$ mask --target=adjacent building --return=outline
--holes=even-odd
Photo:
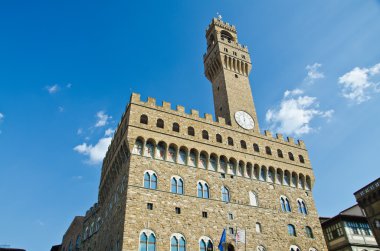
[[[380,178],[377,179],[354,193],[356,199],[359,205],[364,211],[372,231],[378,243],[380,243]]]
[[[80,250],[81,243],[82,239],[83,226],[84,218],[83,216],[76,216],[73,220],[65,234],[64,234],[61,246],[60,248],[59,245],[55,247],[55,250],[70,251],[76,251]]]
[[[370,228],[365,215],[362,209],[357,204],[341,212],[337,215],[331,218],[320,217],[325,238],[329,251],[380,251],[379,247]]]
[[[249,80],[252,63],[247,47],[239,44],[236,27],[214,17],[206,30],[207,50],[203,58],[206,78],[211,82],[216,120],[210,114],[200,115],[197,110],[186,111],[184,107],[178,105],[174,110],[168,101],[158,105],[154,98],[142,99],[139,94],[132,94],[103,162],[100,181],[98,201],[95,207],[87,213],[83,225],[81,250],[143,251],[164,250],[176,251],[192,250],[208,251],[217,250],[223,230],[227,233],[223,245],[227,251],[241,250],[260,251],[317,251],[327,250],[312,193],[315,178],[304,141],[285,138],[280,134],[273,136],[268,130],[261,134]]]

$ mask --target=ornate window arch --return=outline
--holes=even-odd
[[[195,132],[194,128],[190,126],[189,128],[188,126],[188,135],[193,136],[195,136]]]
[[[299,213],[306,215],[308,214],[308,208],[307,210],[306,203],[300,198],[297,199],[298,209]]]
[[[243,140],[241,140],[240,143],[242,149],[247,149],[247,146],[245,141]]]
[[[140,123],[143,124],[148,124],[148,116],[144,114],[140,116]]]
[[[294,161],[294,157],[293,153],[289,152],[288,153],[289,159],[292,161]]]
[[[288,234],[291,236],[295,236],[296,237],[297,236],[295,226],[291,224],[288,224]]]
[[[227,187],[223,186],[222,186],[221,190],[222,196],[222,201],[225,202],[230,202],[230,196],[229,189]]]
[[[173,122],[172,130],[176,132],[180,132],[180,128],[179,124],[175,122],[174,124]]]
[[[156,126],[156,127],[160,128],[164,128],[164,121],[161,119],[157,119]]]
[[[197,182],[197,197],[200,198],[206,198],[206,199],[210,198],[210,195],[209,186],[206,181],[201,180]]]
[[[220,134],[216,134],[216,140],[218,143],[222,143],[222,136]]]
[[[260,152],[260,150],[258,144],[254,143],[253,146],[254,151],[256,152]]]
[[[186,249],[186,241],[185,237],[181,234],[177,233],[174,234],[173,233],[170,239],[170,251],[185,251]]]
[[[288,250],[293,251],[301,251],[299,247],[295,245],[290,246],[290,249]]]
[[[234,144],[233,139],[230,137],[227,138],[228,145],[233,146]]]
[[[313,232],[311,228],[312,227],[306,226],[305,228],[306,236],[309,238],[313,239],[314,237]]]
[[[272,155],[272,152],[270,147],[268,146],[266,146],[265,149],[266,154],[268,155]]]
[[[144,188],[153,189],[157,189],[157,175],[154,171],[150,170],[146,170],[144,174],[144,180],[143,185],[144,183]]]
[[[150,230],[146,229],[148,230],[143,230],[140,234],[140,236],[139,251],[156,251],[156,236],[154,232]]]
[[[282,195],[281,197],[280,195],[280,198],[281,208],[283,212],[291,212],[291,208],[289,200],[287,197]]]
[[[282,150],[278,149],[277,150],[277,154],[279,158],[283,158],[283,154]]]
[[[204,130],[202,132],[202,138],[208,140],[209,140],[209,136],[208,131]]]
[[[143,139],[139,137],[139,138],[136,139],[132,152],[133,154],[142,155],[143,151],[143,148],[144,144]]]
[[[171,192],[173,193],[180,194],[184,194],[184,183],[182,178],[178,176],[173,176],[171,179]]]
[[[212,241],[209,237],[205,236],[202,236],[199,240],[199,250],[202,251],[212,251],[214,250],[213,246],[213,242]]]
[[[266,249],[263,245],[259,245],[259,247],[258,245],[256,250],[259,251],[266,251]]]
[[[304,157],[301,155],[299,155],[299,159],[300,163],[305,163]]]

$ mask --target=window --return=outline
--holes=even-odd
[[[308,238],[314,238],[312,230],[309,226],[306,226],[305,229],[306,234]]]
[[[257,246],[257,251],[266,251],[266,248],[264,246],[260,245],[261,246]]]
[[[180,131],[180,127],[178,123],[173,123],[173,125],[172,130],[176,132],[179,132]]]
[[[260,180],[265,181],[266,181],[267,170],[265,166],[262,166],[260,172]]]
[[[298,209],[299,213],[306,215],[308,214],[307,208],[305,203],[302,199],[298,199],[297,201],[298,205]]]
[[[296,231],[294,225],[290,224],[288,224],[288,234],[291,236],[296,236]]]
[[[137,139],[133,148],[132,153],[135,154],[142,155],[143,151],[143,143],[142,139],[138,138],[140,139]]]
[[[226,48],[223,49],[225,50],[223,51],[228,52],[228,49]]]
[[[261,224],[258,222],[256,222],[256,227],[255,225],[256,233],[261,233],[262,231]]]
[[[150,171],[146,171],[144,175],[144,188],[153,189],[157,189],[157,176],[154,172]]]
[[[207,183],[203,181],[199,181],[197,185],[197,197],[200,198],[209,198],[209,187]]]
[[[167,160],[171,162],[176,162],[177,149],[174,145],[170,145],[168,151],[168,155]]]
[[[231,39],[233,42],[233,38],[232,35],[228,32],[224,30],[222,30],[221,33],[221,39],[223,40],[225,39],[229,41],[227,42],[231,42]]]
[[[195,136],[195,132],[193,127],[188,127],[188,135],[193,136]]]
[[[189,157],[190,157],[189,160],[189,165],[193,167],[197,167],[198,165],[198,153],[195,149],[191,149]]]
[[[343,236],[343,232],[341,224],[339,222],[326,228],[327,238],[328,240],[332,240],[337,238],[341,236]]]
[[[238,54],[234,51],[233,50],[233,55],[237,56],[236,55]]]
[[[249,193],[250,205],[253,206],[257,206],[258,204],[257,200],[257,196],[254,192],[250,191]]]
[[[347,222],[347,225],[350,229],[352,234],[354,234],[359,235],[360,233],[359,228],[360,230],[359,223],[355,222]]]
[[[208,140],[209,140],[209,135],[207,131],[205,130],[203,130],[202,133],[202,138]]]
[[[266,146],[265,149],[267,155],[272,155],[272,153],[270,147]]]
[[[294,245],[293,245],[290,247],[290,251],[300,251],[300,248]]]
[[[305,163],[304,157],[301,155],[299,155],[299,160],[301,163]]]
[[[164,121],[162,119],[158,119],[156,125],[158,128],[164,128]]]
[[[178,163],[181,164],[187,164],[187,150],[185,148],[181,148],[179,152],[179,159]]]
[[[228,213],[228,218],[229,220],[233,220],[234,218],[234,217],[232,213]]]
[[[186,242],[183,236],[179,234],[175,234],[175,235],[171,237],[171,247],[170,251],[185,251],[186,249]]]
[[[222,201],[225,202],[229,202],[230,200],[230,198],[229,191],[226,187],[222,186]]]
[[[233,140],[231,137],[228,137],[227,142],[228,140],[228,145],[233,146],[234,145]]]
[[[281,150],[279,149],[277,149],[277,154],[279,158],[283,158],[283,154]]]
[[[140,123],[143,124],[148,124],[148,119],[147,115],[143,114],[145,115],[141,115],[140,118]]]
[[[181,214],[181,208],[177,207],[175,207],[175,210],[176,214]]]
[[[149,141],[147,142],[144,150],[144,155],[151,158],[154,158],[155,146],[154,142],[151,141],[151,140],[147,140]]]
[[[162,141],[157,144],[156,155],[156,159],[163,160],[167,159],[166,158],[166,144]]]
[[[147,203],[147,209],[149,210],[153,210],[153,203]]]
[[[208,238],[204,238],[200,240],[200,251],[213,251],[213,245],[210,239]]]
[[[253,148],[255,152],[259,152],[260,151],[259,148],[258,144],[254,143],[256,144],[253,144]]]
[[[294,161],[294,157],[292,153],[290,151],[288,154],[290,160]]]
[[[283,212],[291,212],[291,208],[290,203],[287,197],[283,196],[280,197],[281,208]]]
[[[234,231],[235,232],[233,227],[229,227],[229,233],[232,235],[234,235]]]
[[[246,58],[245,55],[242,55],[242,58],[245,59]]]
[[[222,136],[220,134],[216,134],[216,140],[218,143],[222,143]]]
[[[235,74],[235,78],[238,78],[238,76],[239,75]]]
[[[140,246],[139,251],[156,251],[156,238],[154,234],[154,233],[148,233],[143,232],[140,236]],[[148,234],[149,234],[149,238],[148,239]]]
[[[208,161],[207,153],[203,152],[201,152],[200,157],[200,167],[204,169],[207,169],[207,159]]]
[[[75,246],[76,250],[79,250],[81,242],[81,237],[79,234],[77,237]]]
[[[243,140],[240,141],[241,147],[243,149],[247,149],[247,146],[245,141]]]
[[[203,219],[204,218],[208,218],[208,216],[207,212],[203,211],[202,214]]]
[[[172,177],[171,180],[171,192],[174,193],[179,194],[183,194],[183,182],[182,178],[176,177]]]
[[[210,158],[210,166],[209,168],[214,171],[218,170],[217,169],[217,156],[212,154]]]

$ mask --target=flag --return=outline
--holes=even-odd
[[[245,230],[241,229],[237,229],[236,234],[236,242],[238,242],[245,243],[246,239],[246,234]]]
[[[218,249],[221,251],[223,251],[224,250],[223,245],[226,241],[226,230],[224,229],[221,237],[219,245],[218,244]]]

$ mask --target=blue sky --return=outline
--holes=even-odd
[[[26,248],[31,251],[48,250],[50,246],[59,242],[74,216],[83,214],[96,201],[100,172],[99,162],[132,91],[141,93],[142,97],[153,96],[160,102],[164,100],[206,113],[213,113],[211,85],[203,75],[202,56],[206,48],[204,32],[211,19],[218,12],[222,14],[224,20],[236,25],[240,42],[248,46],[254,63],[250,78],[261,129],[270,129],[305,140],[316,176],[314,194],[317,208],[321,216],[331,216],[355,203],[352,193],[379,176],[378,155],[380,130],[379,124],[380,90],[380,1],[333,1],[329,0],[311,1],[292,0],[246,1],[239,0],[181,1],[20,1],[2,1],[0,5],[0,171],[0,244]]]

